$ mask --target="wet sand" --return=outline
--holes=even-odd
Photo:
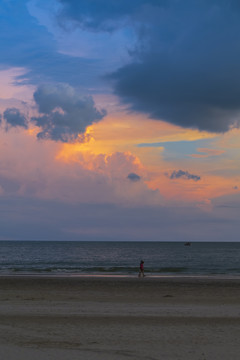
[[[38,277],[22,276],[8,277],[0,277],[0,357],[5,360],[33,359],[38,360],[54,359],[58,360],[79,359],[99,360],[144,359],[213,360],[225,359],[238,360],[240,351],[240,279],[185,278],[147,278],[142,279],[122,277]]]

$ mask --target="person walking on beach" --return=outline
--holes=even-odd
[[[140,263],[139,273],[138,277],[144,277],[145,276],[144,273],[144,262],[142,259]]]

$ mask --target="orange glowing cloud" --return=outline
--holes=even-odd
[[[42,198],[54,198],[69,201],[102,201],[149,204],[163,204],[163,202],[191,202],[209,204],[211,199],[228,194],[236,193],[240,187],[240,176],[238,166],[239,154],[234,150],[239,149],[240,132],[238,128],[220,136],[192,129],[186,129],[161,121],[152,120],[143,115],[129,112],[118,104],[118,100],[114,96],[100,95],[95,98],[97,108],[107,108],[108,114],[104,119],[87,127],[85,134],[81,134],[75,143],[64,143],[45,140],[41,141],[36,138],[39,128],[32,125],[27,129],[12,129],[7,133],[1,133],[0,157],[2,165],[1,176],[14,182],[17,178],[18,185],[17,195],[33,194]],[[33,88],[28,86],[14,86],[14,80],[16,76],[25,74],[25,70],[20,68],[14,68],[0,71],[2,83],[0,89],[0,97],[5,100],[15,97],[26,99],[32,97]],[[202,139],[211,139],[211,146],[215,148],[197,148],[198,153],[176,159],[166,160],[163,155],[164,146],[156,146],[167,142],[193,141]],[[200,181],[192,181],[185,178],[171,179],[164,174],[169,171],[173,171],[183,169],[200,177]],[[132,174],[141,181],[134,182],[127,176]],[[29,107],[29,115],[38,109]],[[5,193],[4,187],[0,186],[0,195]],[[228,157],[228,149],[235,153]],[[230,171],[236,171],[236,175],[229,175]],[[210,157],[215,157],[213,163]],[[203,158],[209,158],[206,162]],[[223,173],[224,168],[227,175]]]
[[[218,176],[205,176],[203,175],[199,181],[194,181],[183,179],[170,179],[162,173],[160,177],[159,174],[155,174],[155,176],[152,176],[151,180],[147,181],[149,187],[155,190],[159,190],[164,198],[169,201],[198,202],[207,202],[215,198],[222,196],[226,194],[231,194],[236,193],[237,187],[232,185],[236,182],[231,178],[225,178]]]
[[[198,148],[197,151],[201,153],[204,153],[202,154],[194,154],[190,155],[191,157],[198,158],[205,158],[214,156],[218,156],[226,152],[224,150],[220,150],[204,148]]]
[[[211,170],[226,166],[226,159],[219,156],[226,151],[222,149],[198,148],[199,154],[193,154],[189,157],[167,160],[163,156],[163,146],[156,146],[157,143],[176,141],[192,141],[200,139],[220,139],[216,135],[189,129],[185,129],[160,121],[151,120],[143,116],[115,110],[108,115],[103,120],[88,127],[84,135],[79,136],[79,141],[72,143],[66,143],[47,141],[40,141],[36,139],[38,128],[32,126],[27,130],[21,130],[21,141],[25,143],[23,148],[33,155],[24,160],[30,165],[24,167],[21,161],[16,165],[15,170],[20,180],[22,193],[29,187],[29,178],[37,196],[58,198],[60,196],[71,201],[100,201],[104,199],[115,202],[124,201],[129,203],[129,201],[156,204],[161,204],[165,201],[176,202],[176,201],[202,203],[208,203],[212,198],[236,192],[236,187],[239,183],[237,176],[224,177],[211,174]],[[192,181],[188,179],[171,179],[164,174],[170,169],[170,171],[184,169],[191,174],[199,175],[201,179],[197,181]],[[24,158],[24,155],[17,152],[14,139],[8,157],[12,159],[12,151],[16,150],[16,156]],[[204,163],[201,158],[209,158],[213,156],[218,157],[214,163],[214,168],[211,162]],[[16,134],[17,130],[4,135],[6,141],[13,139]],[[134,183],[128,177],[130,173],[142,180]],[[36,155],[42,165],[41,171],[36,168],[38,164],[33,160]],[[137,146],[144,143],[154,145],[152,146]],[[39,181],[39,176],[33,174],[41,174],[43,182]]]
[[[96,155],[101,154],[111,154],[115,152],[130,152],[140,159],[141,162],[146,166],[159,163],[159,153],[160,155],[164,147],[139,147],[138,145],[143,143],[152,144],[160,142],[179,141],[186,140],[191,141],[201,139],[212,138],[216,135],[203,132],[199,132],[198,130],[184,129],[167,123],[162,121],[157,121],[149,119],[145,116],[136,114],[130,114],[125,111],[116,111],[107,116],[103,120],[88,127],[85,136],[85,141],[77,142],[73,144],[64,144],[58,157],[65,161],[74,161],[76,154],[89,152]],[[104,102],[97,106],[105,106],[106,98]]]
[[[27,197],[34,197],[42,199],[54,199],[66,202],[77,203],[75,202],[97,203],[101,202],[128,205],[161,203],[158,195],[148,188],[144,181],[144,170],[140,162],[135,156],[128,152],[122,153],[118,152],[111,154],[103,154],[95,155],[88,152],[78,154],[74,161],[70,162],[65,162],[60,158],[56,159],[56,154],[59,155],[62,144],[51,141],[39,141],[28,131],[22,129],[18,130],[13,129],[8,132],[4,132],[0,133],[0,159],[1,163],[0,176],[0,195],[13,195]],[[137,182],[132,180],[129,174],[134,174],[139,179]]]
[[[101,122],[92,125],[87,128],[84,141],[71,144],[62,144],[59,152],[56,157],[58,161],[70,164],[77,163],[82,167],[98,174],[105,174],[109,179],[120,173],[135,172],[140,175],[148,189],[161,195],[161,199],[168,201],[201,202],[208,203],[209,199],[236,191],[233,184],[238,183],[236,179],[230,178],[225,178],[208,174],[207,171],[212,169],[212,164],[199,163],[184,159],[172,161],[171,166],[175,169],[186,169],[191,173],[196,174],[201,176],[201,180],[196,182],[188,180],[179,179],[171,180],[165,174],[170,165],[162,157],[163,146],[138,147],[139,143],[153,144],[174,141],[192,141],[202,139],[210,139],[219,138],[219,135],[211,134],[197,130],[185,129],[159,121],[151,120],[143,116],[132,114],[123,111],[116,112],[116,111],[105,117]],[[198,148],[199,154],[194,154],[190,156],[193,158],[205,158],[214,156],[219,158],[226,151],[207,148]],[[128,165],[123,165],[125,161]]]

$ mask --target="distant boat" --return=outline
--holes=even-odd
[[[191,242],[186,242],[185,241],[184,246],[191,246]]]

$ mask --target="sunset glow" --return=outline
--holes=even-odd
[[[188,1],[179,8],[173,4],[139,0],[139,4],[123,2],[121,9],[113,8],[110,1],[104,12],[98,13],[97,1],[78,3],[72,0],[30,1],[14,2],[10,0],[2,4],[5,20],[1,33],[2,48],[0,98],[1,127],[0,140],[0,195],[8,211],[4,223],[8,224],[2,237],[32,238],[34,223],[39,227],[39,238],[65,238],[68,233],[73,240],[86,233],[77,225],[81,216],[92,217],[92,239],[102,240],[107,231],[99,231],[99,217],[109,206],[114,209],[111,215],[117,229],[125,226],[125,238],[138,237],[138,224],[144,220],[148,224],[161,213],[167,216],[153,224],[156,231],[151,232],[152,240],[158,240],[162,225],[169,224],[169,237],[165,240],[175,240],[171,234],[172,216],[187,224],[189,218],[195,214],[195,238],[200,239],[199,231],[207,213],[209,217],[207,223],[228,219],[240,200],[240,119],[238,68],[239,64],[238,41],[230,34],[236,34],[239,26],[230,8],[220,3],[218,17],[213,10],[215,5],[210,1],[205,7]],[[16,206],[23,207],[22,215],[12,227],[11,211]],[[127,208],[137,220],[131,225],[121,220]],[[49,220],[44,214],[47,206],[54,207],[52,224],[47,225]],[[120,235],[109,227],[108,237],[119,241]],[[234,241],[238,226],[234,221],[230,238]],[[28,223],[29,233],[20,230],[22,222]],[[65,225],[61,227],[61,219],[66,216]],[[14,14],[18,14],[19,21],[15,21]],[[66,206],[72,206],[72,210],[64,210]],[[178,236],[184,240],[185,232]]]

